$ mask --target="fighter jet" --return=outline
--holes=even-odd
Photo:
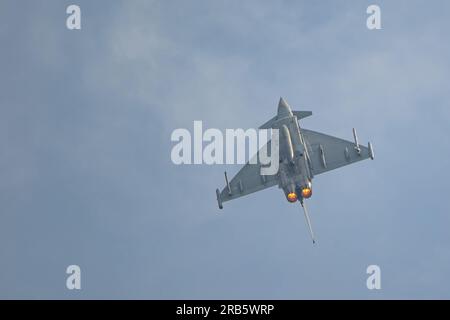
[[[288,202],[293,203],[299,202],[303,210],[313,243],[315,243],[315,238],[305,201],[312,197],[312,181],[314,176],[366,159],[374,159],[374,151],[371,143],[366,147],[359,144],[356,131],[353,127],[354,142],[348,141],[332,136],[302,128],[298,121],[312,115],[312,111],[293,111],[284,99],[280,98],[277,115],[261,126],[260,129],[279,129],[279,168],[277,173],[273,175],[261,175],[261,164],[257,162],[247,162],[241,170],[229,181],[225,171],[225,186],[221,192],[216,188],[216,194],[219,208],[223,209],[224,202],[236,199],[267,188],[277,185],[284,193]],[[266,149],[270,149],[270,141],[269,141]]]

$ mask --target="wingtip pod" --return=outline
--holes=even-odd
[[[216,194],[218,203],[219,209],[223,209],[223,206],[221,197],[219,189],[216,189]]]
[[[372,159],[370,160],[374,160],[374,153],[372,144],[369,142],[368,143],[369,157]]]
[[[361,149],[359,145],[359,143],[357,133],[355,128],[352,129],[353,133],[354,141],[355,147],[354,147],[358,155],[361,155]]]

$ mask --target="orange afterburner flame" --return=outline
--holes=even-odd
[[[294,192],[292,192],[287,195],[287,199],[289,202],[293,202],[292,203],[297,201],[297,194]]]
[[[310,198],[312,194],[312,190],[309,188],[303,188],[301,192],[302,197],[305,198]]]

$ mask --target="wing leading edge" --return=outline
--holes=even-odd
[[[355,130],[355,142],[345,140],[321,133],[305,129],[300,129],[303,137],[311,149],[312,153],[310,156],[312,170],[316,175],[326,172],[366,159],[371,158],[373,159],[373,150],[371,144],[366,147],[358,144]]]
[[[259,163],[255,164],[250,164],[248,161],[242,168],[225,187],[220,193],[216,191],[219,203],[225,202],[231,200],[271,187],[278,184],[278,175],[260,175],[261,166]],[[271,149],[271,142],[269,141],[264,148]],[[259,156],[259,151],[252,159]]]

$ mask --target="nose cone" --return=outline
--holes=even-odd
[[[287,102],[282,98],[281,97],[279,103],[278,107],[278,111],[277,113],[278,119],[281,119],[286,117],[293,116],[291,109]]]

